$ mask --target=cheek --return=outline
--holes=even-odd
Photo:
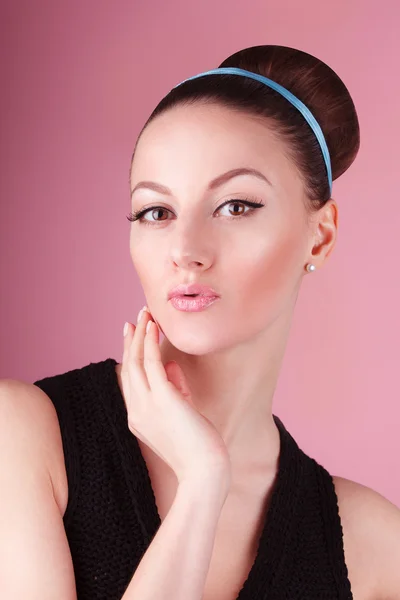
[[[235,244],[230,244],[227,240],[225,245],[229,250],[218,255],[213,276],[224,298],[220,306],[223,311],[222,319],[233,320],[232,324],[238,325],[238,315],[246,314],[246,325],[250,330],[259,328],[260,319],[270,321],[286,307],[290,305],[299,284],[304,253],[304,239],[296,223],[292,225],[276,223],[271,231],[256,231],[252,237],[247,234],[243,239],[235,238]],[[153,314],[153,318],[161,318],[167,302],[159,295],[165,293],[165,287],[169,256],[157,243],[149,243],[150,236],[137,237],[130,244],[130,254],[145,295],[147,303]],[[248,322],[254,320],[254,327]],[[157,321],[163,334],[160,323]]]
[[[298,283],[301,266],[302,249],[301,240],[297,234],[296,238],[291,233],[286,235],[262,241],[258,246],[254,244],[247,251],[245,260],[241,261],[236,270],[232,269],[235,287],[237,292],[236,297],[241,310],[259,312],[270,315],[280,311],[288,301],[290,301]]]
[[[165,285],[165,265],[163,264],[162,253],[157,245],[153,243],[147,243],[144,238],[139,240],[137,235],[134,241],[131,240],[130,247],[130,253],[132,262],[144,292],[147,301],[150,306],[153,295],[159,298],[160,290],[160,286]],[[163,288],[162,292],[166,291]]]
[[[130,254],[133,265],[143,285],[147,282],[154,280],[163,281],[158,277],[163,268],[162,260],[164,255],[163,250],[155,235],[142,230],[148,226],[144,225],[134,224],[130,237]]]
[[[159,321],[156,317],[159,313],[159,307],[165,301],[162,295],[166,291],[161,287],[165,279],[165,270],[161,261],[159,251],[156,252],[154,246],[144,249],[142,245],[135,244],[131,249],[131,258],[145,297],[145,302],[150,310],[152,317],[157,324],[162,334],[166,335]],[[138,249],[140,246],[140,252]]]

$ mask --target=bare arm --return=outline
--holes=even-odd
[[[186,481],[179,485],[173,504],[138,566],[122,600],[201,600],[212,553],[218,520],[226,497],[226,488],[221,482],[221,478],[213,474]]]
[[[49,470],[53,470],[55,480],[64,475],[57,465],[63,464],[62,442],[55,409],[47,395],[35,386],[14,380],[0,380],[0,598],[7,600],[77,600],[72,560],[66,536],[60,506],[66,501],[55,492]]]
[[[76,588],[72,560],[62,518],[68,497],[62,490],[67,489],[61,436],[55,409],[47,395],[36,386],[15,380],[0,380],[0,597],[9,600],[77,600]],[[218,520],[227,494],[225,474],[214,467],[203,474],[198,473],[192,478],[181,482],[170,510],[143,557],[121,600],[201,600],[212,553]]]

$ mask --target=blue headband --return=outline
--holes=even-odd
[[[330,156],[326,141],[320,126],[311,112],[304,103],[300,101],[297,97],[284,87],[270,79],[262,75],[238,68],[230,67],[228,68],[220,68],[204,72],[188,78],[183,81],[173,88],[174,89],[187,81],[211,74],[234,74],[249,77],[259,81],[265,84],[281,94],[298,109],[309,124],[313,131],[320,145],[326,166],[330,190],[332,194],[332,174]]]

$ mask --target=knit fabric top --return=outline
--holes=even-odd
[[[59,419],[69,491],[68,505],[63,519],[72,557],[78,596],[78,600],[121,600],[137,567],[161,524],[148,469],[136,437],[128,427],[126,406],[118,382],[115,358],[108,359],[33,382],[52,399]],[[280,451],[278,469],[269,506],[266,512],[255,560],[236,600],[349,600],[353,598],[344,554],[343,533],[333,479],[327,470],[301,450],[280,419],[273,415],[280,434]]]

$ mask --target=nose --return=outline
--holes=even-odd
[[[199,252],[196,253],[192,252],[184,252],[176,249],[171,252],[171,258],[174,266],[180,269],[191,270],[205,270],[209,268],[211,261],[204,253],[200,256]]]
[[[207,236],[197,228],[188,229],[177,231],[175,237],[171,240],[170,257],[175,267],[182,269],[205,270],[209,268],[213,260],[212,239],[210,235]]]

